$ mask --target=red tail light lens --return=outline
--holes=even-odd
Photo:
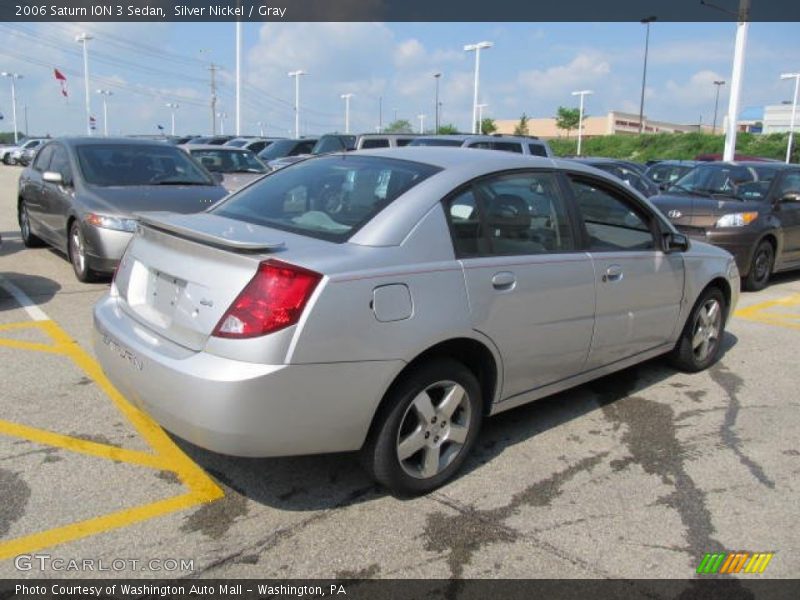
[[[261,263],[256,274],[239,295],[217,325],[212,335],[227,338],[248,338],[260,336],[277,331],[297,323],[309,299],[321,278],[320,274],[275,260],[270,260]]]

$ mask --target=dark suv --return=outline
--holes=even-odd
[[[734,255],[746,289],[752,291],[763,289],[773,272],[800,268],[800,166],[781,163],[751,162],[716,162],[698,165],[651,200],[672,222],[678,229],[693,238],[720,246]]]

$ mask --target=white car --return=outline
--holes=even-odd
[[[15,165],[22,154],[25,150],[38,148],[42,144],[47,141],[46,139],[34,138],[33,139],[29,139],[18,145],[8,146],[0,149],[0,159],[5,165]]]

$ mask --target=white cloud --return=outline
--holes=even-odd
[[[525,92],[548,98],[565,97],[572,91],[584,88],[607,77],[611,71],[610,63],[600,54],[583,52],[576,56],[567,64],[554,66],[543,69],[521,71],[516,79]]]

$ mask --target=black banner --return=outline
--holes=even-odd
[[[0,21],[143,21],[305,21],[476,22],[637,22],[646,17],[657,16],[659,21],[683,22],[712,22],[745,20],[758,21],[800,21],[800,2],[783,0],[755,0],[747,10],[739,4],[741,0],[675,0],[668,2],[661,0],[572,0],[556,2],[548,0],[358,0],[4,0],[0,4]]]
[[[0,600],[23,599],[54,599],[65,600],[112,599],[125,600],[144,599],[205,600],[316,599],[320,598],[348,600],[468,600],[527,600],[538,599],[555,600],[668,599],[691,600],[796,600],[800,594],[800,580],[710,577],[687,580],[390,580],[221,580],[117,580],[105,579],[41,580],[0,580]]]

